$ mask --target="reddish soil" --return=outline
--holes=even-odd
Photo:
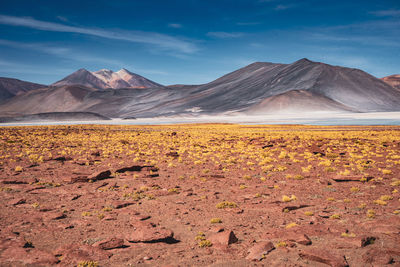
[[[245,266],[400,266],[400,179],[400,127],[348,127],[204,125],[135,126],[94,126],[0,127],[0,266],[6,266]]]

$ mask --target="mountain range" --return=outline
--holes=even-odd
[[[0,115],[5,116],[20,116],[30,114],[52,112],[90,112],[113,118],[185,115],[195,116],[201,114],[243,114],[252,115],[296,113],[333,112],[363,112],[400,111],[400,92],[393,78],[379,79],[361,70],[313,62],[305,58],[289,64],[257,62],[223,76],[209,83],[200,85],[180,85],[164,86],[124,69],[115,72],[105,69],[93,72],[82,69],[49,86],[17,94],[0,105]]]
[[[39,84],[23,81],[17,79],[0,77],[0,103],[15,96],[31,90],[46,87],[45,85]]]
[[[400,74],[396,74],[398,75],[392,75],[382,78],[383,81],[396,88],[400,90]]]
[[[52,86],[79,85],[91,87],[99,89],[105,89],[110,88],[114,89],[127,88],[141,88],[156,87],[160,87],[161,85],[156,83],[141,76],[130,72],[126,69],[122,69],[116,72],[106,69],[102,69],[98,71],[92,72],[85,69],[79,69],[79,70],[71,74],[63,79],[52,84]]]

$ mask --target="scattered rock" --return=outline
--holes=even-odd
[[[167,156],[175,158],[178,158],[179,156],[178,152],[170,152],[166,153],[166,157]]]
[[[102,219],[106,221],[116,220],[116,217],[114,215],[108,214],[110,215],[107,215]]]
[[[286,240],[294,242],[299,244],[306,245],[311,245],[312,243],[311,239],[305,234],[302,234],[293,232],[293,233],[288,234],[285,239]]]
[[[111,174],[111,171],[109,170],[104,170],[106,171],[102,171],[98,173],[92,175],[88,177],[90,181],[91,180],[94,181],[101,180],[105,179],[110,178]]]
[[[139,213],[135,213],[137,214],[132,215],[130,218],[131,225],[134,226],[138,223],[136,222],[143,221],[147,220],[151,218],[151,216],[147,215],[142,215]]]
[[[304,250],[299,253],[299,257],[312,261],[314,261],[326,264],[331,266],[332,267],[345,267],[349,266],[346,261],[346,260],[343,255],[341,256],[333,254],[327,249],[316,249],[312,249]]]
[[[73,177],[71,177],[69,182],[72,183],[85,182],[102,180],[104,179],[111,178],[111,172],[110,170],[106,170],[98,173],[93,174],[89,176],[81,175]]]
[[[94,247],[89,245],[69,244],[57,249],[54,254],[57,256],[62,256],[61,264],[65,266],[76,266],[78,262],[85,261],[96,261],[105,260],[112,256],[112,254],[98,247]]]
[[[225,246],[227,246],[238,241],[238,240],[233,231],[228,230],[224,230],[226,231],[219,232],[210,236],[208,239],[209,240],[215,245],[215,244],[219,244]]]
[[[21,263],[25,265],[32,266],[52,266],[58,263],[59,261],[55,256],[50,253],[37,249],[25,249],[22,247],[9,247],[2,252],[0,259],[1,262],[4,263],[8,262],[13,263],[12,266],[20,266],[15,263]]]
[[[272,242],[268,241],[264,241],[257,243],[248,250],[248,255],[246,258],[246,259],[254,261],[259,261],[263,259],[268,253],[275,249],[275,248]]]
[[[58,220],[63,219],[67,217],[65,213],[59,212],[48,212],[44,214],[43,219],[43,220],[47,221],[52,220]]]
[[[120,248],[124,246],[124,240],[120,238],[117,238],[113,237],[115,238],[104,239],[106,240],[99,241],[93,244],[94,247],[98,247],[104,250],[108,250],[118,248]]]
[[[90,180],[88,176],[81,175],[79,176],[70,177],[69,179],[66,179],[66,181],[72,183],[85,182],[89,182],[89,180]]]
[[[115,209],[119,209],[135,204],[134,202],[120,201],[114,201],[112,204],[112,205]]]
[[[36,178],[32,177],[20,177],[16,178],[8,178],[1,181],[1,183],[6,184],[32,184],[38,182],[38,180]]]
[[[22,198],[15,198],[17,199],[12,199],[12,200],[8,202],[8,205],[14,206],[26,203],[26,199]]]
[[[77,200],[77,199],[81,197],[81,195],[77,194],[79,195],[73,195],[75,196],[71,197],[71,201]]]
[[[394,260],[391,251],[387,251],[380,249],[372,248],[374,249],[369,249],[362,257],[365,263],[371,264],[373,266],[380,266],[390,264],[394,262]]]
[[[210,231],[214,233],[224,232],[222,231],[224,231],[224,227],[220,226],[215,226],[211,228]]]
[[[158,171],[158,168],[154,166],[147,166],[133,165],[133,166],[121,168],[116,170],[117,173],[122,173],[130,171],[134,172],[138,172],[143,170],[146,171]]]
[[[310,205],[299,205],[297,206],[285,206],[282,210],[283,212],[287,210],[288,211],[296,210],[299,209],[303,208],[310,207]]]
[[[364,177],[362,176],[338,176],[331,179],[336,182],[361,182],[361,179],[364,178],[368,181],[374,178],[371,176]]]
[[[370,236],[365,236],[361,238],[361,247],[365,247],[369,245],[374,243],[376,239],[376,237]]]
[[[64,162],[65,161],[72,160],[72,158],[70,157],[61,156],[53,158],[53,160],[58,161]]]
[[[154,224],[149,222],[144,221],[136,222],[132,231],[126,238],[130,242],[136,243],[140,242],[147,243],[154,243],[161,242],[170,243],[174,243],[175,239],[173,239],[173,235],[174,235],[172,231],[164,228],[158,227]]]

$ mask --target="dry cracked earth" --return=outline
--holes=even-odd
[[[100,126],[92,125],[70,126],[0,127],[0,266],[288,266],[400,266],[400,178],[400,127],[391,126],[371,127],[364,126],[322,127],[293,125],[281,126],[253,126],[200,124],[195,125],[139,126]]]

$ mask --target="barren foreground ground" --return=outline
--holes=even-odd
[[[400,127],[384,126],[378,127],[252,126],[199,124],[195,125],[144,126],[53,126],[0,128],[0,266],[7,266],[194,266],[262,266],[400,266],[400,178]]]

